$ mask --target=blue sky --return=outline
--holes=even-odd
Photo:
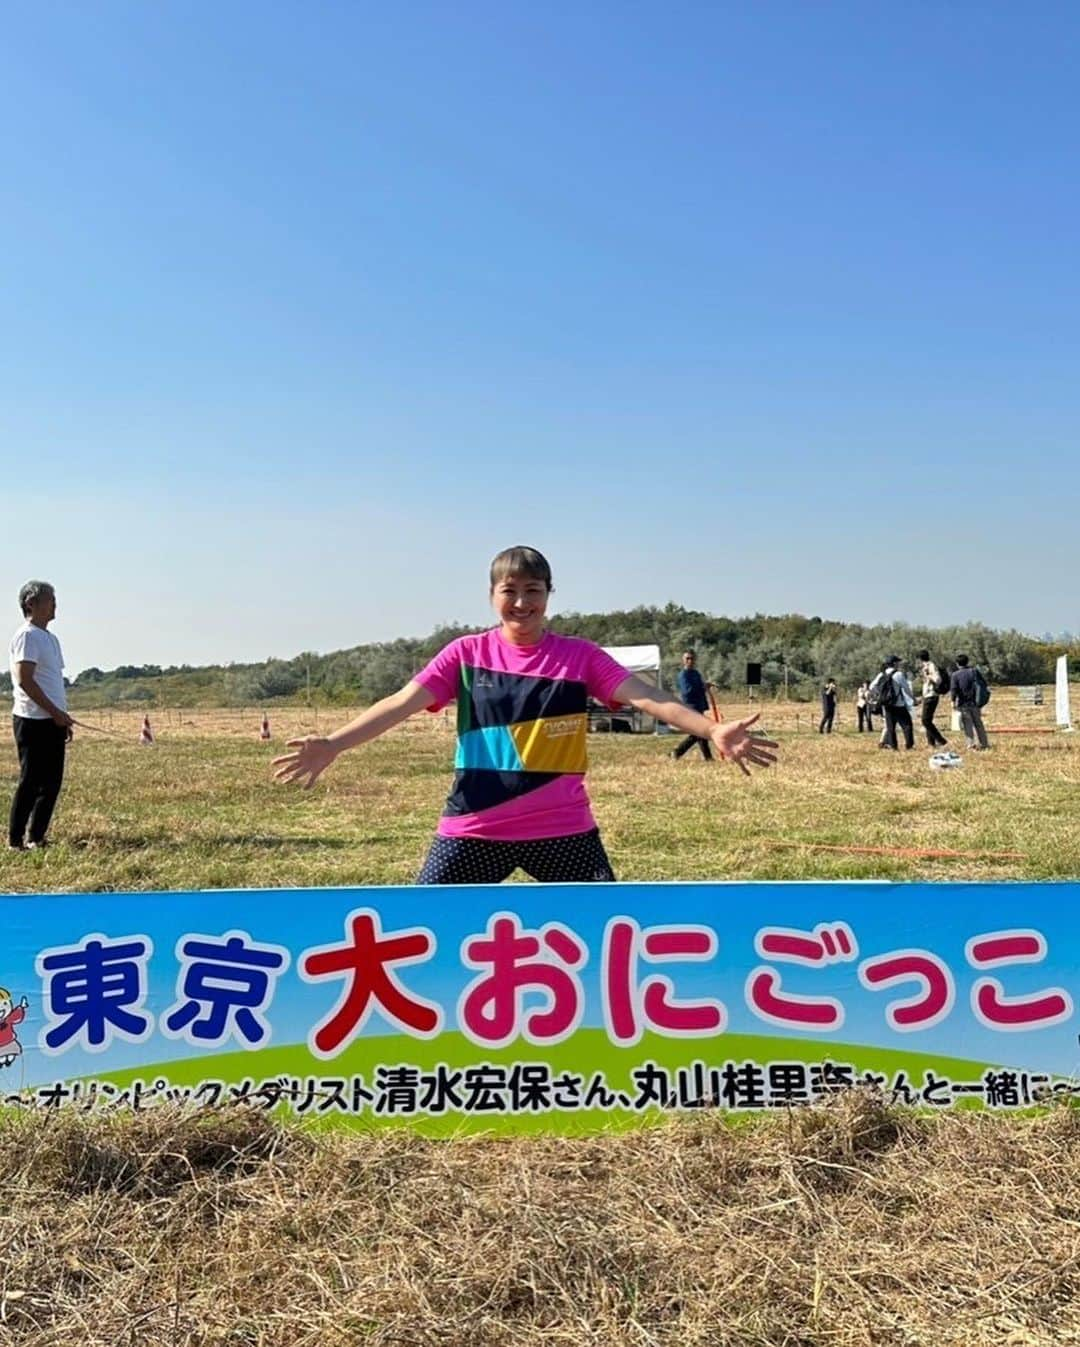
[[[68,667],[254,659],[426,632],[443,620],[484,621],[490,554],[525,541],[550,554],[561,608],[592,610],[669,600],[719,613],[798,611],[857,621],[984,622],[1036,632],[1080,626],[1076,505],[1080,483],[1078,81],[1080,14],[1071,4],[359,4],[54,3],[10,9],[0,54],[0,313],[1,593],[38,574],[56,582]]]

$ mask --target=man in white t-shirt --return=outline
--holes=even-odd
[[[13,727],[20,765],[20,776],[12,803],[9,824],[9,846],[19,850],[44,846],[54,807],[62,785],[66,744],[71,736],[73,721],[67,712],[66,691],[63,678],[63,659],[59,641],[46,629],[56,614],[56,596],[52,585],[43,581],[28,581],[19,592],[19,604],[25,620],[12,637],[10,645],[10,666],[13,695]]]

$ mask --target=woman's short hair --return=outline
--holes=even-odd
[[[528,578],[542,581],[549,592],[552,588],[551,569],[546,559],[539,551],[527,546],[515,546],[506,549],[497,554],[491,563],[490,582],[492,590],[501,582],[509,578]]]

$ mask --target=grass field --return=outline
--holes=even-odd
[[[279,1126],[240,1108],[182,1119],[165,1111],[141,1116],[29,1115],[0,1126],[0,1178],[6,1201],[0,1232],[0,1343],[25,1347],[522,1347],[1058,1347],[1080,1341],[1080,1161],[1080,1112],[1062,1107],[1036,1119],[1006,1119],[968,1113],[927,1116],[887,1109],[870,1096],[852,1095],[736,1128],[708,1115],[639,1131],[593,1137],[463,1138],[447,1143],[396,1131],[325,1136]]]
[[[1018,708],[1012,690],[997,689],[987,717],[988,725],[1047,725],[1047,734],[992,735],[993,752],[967,755],[960,735],[946,732],[965,757],[961,770],[936,774],[928,768],[929,749],[920,741],[913,752],[886,753],[843,721],[831,737],[816,734],[814,706],[766,703],[762,723],[782,744],[780,765],[747,781],[728,765],[707,766],[696,751],[673,763],[670,736],[591,735],[589,789],[619,879],[1073,878],[1080,874],[1080,743],[1049,728],[1049,708]],[[273,712],[271,743],[258,740],[259,711],[153,711],[156,746],[144,749],[137,744],[141,712],[81,712],[80,719],[109,730],[115,738],[78,730],[48,852],[0,854],[0,892],[119,890],[410,883],[422,861],[451,777],[453,723],[447,716],[416,718],[384,738],[341,759],[310,792],[273,784],[269,762],[292,733],[327,732],[351,713],[290,708]],[[1019,858],[938,859],[833,853],[804,844],[895,847],[1019,853]],[[11,790],[17,771],[13,747],[3,762],[4,785]],[[726,718],[745,713],[745,706],[723,706]]]
[[[1,1113],[0,1347],[137,1344],[171,1347],[721,1347],[956,1347],[1003,1342],[1018,1347],[1080,1342],[1079,1110],[1059,1106],[1031,1118],[955,1111],[928,1117],[855,1091],[815,1106],[739,1122],[710,1113],[597,1136],[427,1137],[397,1129],[321,1134],[236,1106],[199,1114]],[[780,766],[746,781],[729,766],[670,760],[671,737],[592,736],[590,790],[614,865],[621,879],[1075,878],[1080,871],[1080,750],[1066,734],[1003,735],[953,773],[931,773],[928,749],[886,754],[844,722],[830,738],[814,732],[814,707],[768,705],[762,722],[782,743]],[[423,857],[451,775],[453,723],[424,717],[340,761],[311,793],[272,784],[269,762],[289,734],[328,730],[346,715],[290,709],[272,713],[273,742],[258,740],[259,712],[152,712],[157,745],[138,746],[139,713],[80,713],[116,737],[78,731],[50,850],[0,854],[0,893],[409,883]],[[934,859],[820,852],[799,843],[1021,853],[1018,858]],[[1045,710],[1022,710],[999,688],[989,724],[1047,724]],[[16,776],[13,750],[3,769],[9,790]]]

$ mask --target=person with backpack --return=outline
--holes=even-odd
[[[909,681],[902,669],[900,657],[893,655],[886,660],[881,671],[872,682],[868,696],[868,705],[872,712],[884,714],[885,725],[879,747],[898,751],[897,728],[903,731],[906,751],[914,748],[914,735],[911,711],[914,706],[914,695]]]
[[[957,669],[953,672],[950,682],[950,692],[953,705],[959,712],[968,747],[971,751],[985,751],[990,747],[982,716],[982,709],[990,700],[990,690],[983,675],[977,667],[971,667],[968,655],[961,654],[956,657]]]
[[[938,668],[930,658],[929,651],[923,648],[918,654],[923,681],[921,705],[921,723],[926,736],[926,743],[933,748],[946,746],[947,740],[933,722],[939,702],[940,696],[950,688],[950,680],[948,674]]]

